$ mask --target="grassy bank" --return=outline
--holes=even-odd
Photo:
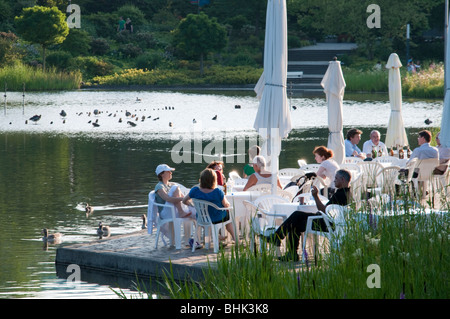
[[[444,76],[445,72],[443,64],[439,64],[433,68],[427,68],[415,74],[408,73],[403,67],[401,71],[402,85],[402,90],[403,96],[422,98],[444,98]],[[344,67],[343,72],[346,83],[346,92],[388,92],[388,69],[379,71],[369,70],[363,71]]]
[[[428,215],[424,212],[413,214],[409,212],[392,216],[368,215],[361,217],[358,212],[353,211],[346,233],[339,248],[331,246],[329,254],[320,255],[314,260],[309,255],[306,264],[299,266],[293,263],[281,263],[273,258],[273,252],[253,253],[249,248],[241,247],[234,249],[230,257],[219,253],[217,269],[209,268],[205,273],[206,279],[201,282],[188,281],[182,284],[176,282],[168,277],[165,284],[173,298],[240,298],[245,299],[312,298],[403,299],[432,299],[449,297],[449,280],[448,276],[449,258],[449,216],[437,214]],[[377,282],[374,269],[378,269],[379,287],[370,287]],[[395,208],[400,211],[404,206]]]
[[[12,66],[7,66],[0,69],[0,86],[3,90],[6,82],[8,91],[22,91],[24,83],[26,91],[40,91],[63,90],[71,90],[78,89],[82,81],[81,72],[68,72],[70,73],[56,71],[55,69],[51,69],[44,72],[39,68],[34,67],[21,64],[17,64]]]

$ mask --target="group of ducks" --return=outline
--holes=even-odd
[[[49,233],[48,229],[44,228],[42,231],[43,238],[41,239],[46,243],[57,244],[61,242],[62,237],[62,233]],[[100,221],[98,224],[97,232],[97,236],[101,239],[105,237],[109,237],[111,235],[111,231],[110,226],[105,225]],[[91,215],[95,209],[93,207],[86,203],[85,210],[87,216]],[[141,229],[147,229],[147,216],[144,214],[141,215],[142,223]]]
[[[140,118],[142,123],[146,119],[150,119],[151,115],[146,117],[145,115],[140,117],[136,115],[138,114],[133,114],[126,109],[125,114],[126,118],[131,118],[126,122],[132,127],[137,126],[136,122],[138,122]],[[35,124],[42,118],[42,115],[38,115],[36,114],[25,121],[27,125],[29,120]],[[61,110],[59,114],[63,120],[63,124],[66,121],[67,113],[65,110]],[[100,127],[99,123],[97,118],[93,123],[91,119],[88,123],[93,125],[93,127]],[[92,113],[96,116],[100,115],[100,114],[104,112],[97,110],[99,109],[95,109]],[[173,110],[176,109],[172,106],[166,106],[161,110]],[[118,111],[115,113],[111,113],[107,116],[112,117],[110,116],[116,117],[116,114]],[[218,116],[214,114],[212,120],[217,120]],[[239,109],[242,107],[239,105],[235,105],[235,109]],[[160,119],[159,117],[155,117],[152,121],[156,121]],[[173,128],[173,122],[169,122],[169,126]],[[118,122],[121,123],[123,122],[122,118],[119,118]],[[136,101],[140,103],[141,99],[137,97]],[[78,112],[77,115],[79,116],[83,114],[83,112]],[[197,123],[195,117],[192,122]],[[92,112],[88,112],[87,115],[90,116]],[[160,108],[154,109],[152,110],[160,110]],[[134,122],[130,119],[135,119],[135,122]],[[51,121],[50,124],[54,124]]]

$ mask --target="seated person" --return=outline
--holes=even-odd
[[[291,260],[296,261],[300,260],[297,252],[299,245],[299,241],[301,234],[305,231],[308,217],[313,216],[321,216],[320,212],[315,213],[311,213],[299,211],[295,211],[282,223],[274,233],[269,236],[265,236],[264,239],[279,246],[282,240],[286,237],[288,238],[288,253],[279,259],[285,261]],[[327,205],[336,204],[343,206],[347,205],[350,201],[350,197],[351,195],[349,185],[351,179],[351,175],[346,169],[341,169],[336,172],[334,182],[337,189],[326,205],[322,203],[318,195],[318,189],[314,185],[311,192],[316,204],[318,210],[325,213]],[[317,220],[314,229],[326,232],[328,231],[323,218]]]
[[[360,142],[361,138],[362,131],[354,128],[348,131],[346,136],[345,145],[345,156],[348,157],[358,157],[362,159],[365,159],[366,157],[365,153],[361,152],[361,150],[356,145]]]
[[[437,148],[435,147],[430,146],[430,144],[432,136],[431,132],[427,130],[423,130],[418,133],[418,141],[419,147],[415,148],[406,164],[407,165],[415,158],[420,159],[418,160],[433,158],[438,158],[439,160],[439,152]]]
[[[373,130],[370,134],[370,139],[363,144],[363,153],[365,153],[368,158],[372,158],[372,151],[374,147],[378,155],[381,149],[383,156],[387,156],[388,154],[387,148],[385,144],[379,140],[381,136],[379,130]]]
[[[194,186],[187,195],[183,198],[182,203],[188,205],[193,206],[191,199],[198,199],[208,201],[214,204],[220,208],[229,207],[230,205],[226,198],[224,193],[221,189],[217,188],[217,174],[212,169],[208,168],[201,172],[200,177],[200,182],[199,186]],[[224,210],[218,210],[212,207],[209,207],[209,213],[212,223],[215,224],[229,220],[229,212]],[[235,241],[234,227],[232,223],[228,223],[225,227]],[[219,239],[224,241],[225,236]]]
[[[226,181],[226,178],[223,173],[224,163],[225,162],[219,161],[213,161],[206,167],[212,169],[216,172],[217,176],[217,185],[223,186]]]
[[[248,179],[248,181],[244,187],[243,191],[247,190],[251,187],[255,185],[262,184],[271,184],[272,180],[272,174],[269,172],[265,170],[266,164],[266,162],[263,156],[258,155],[254,157],[253,162],[253,167],[255,171],[255,173],[251,175]],[[277,175],[277,182],[278,188],[282,189],[282,187],[279,179]]]
[[[176,217],[182,218],[191,217],[192,213],[187,209],[185,210],[181,204],[181,202],[184,196],[179,188],[176,184],[169,182],[172,178],[172,173],[175,169],[170,167],[165,164],[161,164],[157,166],[156,171],[155,171],[159,181],[155,187],[155,202],[161,204],[166,204],[166,202],[173,203],[176,209]],[[171,210],[165,207],[157,206],[161,219],[172,218]]]
[[[252,163],[255,156],[259,155],[261,150],[259,146],[255,145],[254,145],[248,149],[249,159],[250,163]],[[246,178],[254,173],[255,171],[252,164],[246,164],[244,167],[243,174],[243,178]]]
[[[335,189],[334,180],[336,171],[340,168],[336,161],[333,158],[333,150],[329,149],[324,146],[319,146],[314,149],[313,153],[315,156],[315,160],[321,165],[316,173],[316,175],[324,179],[326,186],[331,189]]]
[[[441,145],[439,137],[440,133],[440,131],[436,136],[437,150],[438,148],[440,165],[436,167],[433,173],[437,175],[443,175],[446,171],[448,168],[449,163],[450,159],[450,148]]]

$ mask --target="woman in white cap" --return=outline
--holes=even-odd
[[[243,190],[244,191],[248,190],[251,187],[258,184],[271,184],[272,178],[272,174],[269,172],[265,170],[266,164],[266,162],[263,156],[258,155],[254,157],[253,162],[253,167],[255,171],[255,173],[250,176]],[[282,187],[279,179],[277,175],[277,184],[278,188],[282,189]]]
[[[170,182],[172,178],[172,173],[175,169],[170,167],[166,164],[161,164],[157,166],[157,167],[155,172],[159,180],[158,184],[155,187],[155,202],[161,204],[165,204],[166,202],[173,203],[177,209],[178,217],[182,218],[191,217],[192,213],[184,211],[181,202],[184,197],[179,187],[175,184]],[[167,210],[163,207],[158,206],[159,213],[162,219],[172,217],[170,210]]]

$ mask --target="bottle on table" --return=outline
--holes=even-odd
[[[411,156],[411,151],[409,145],[407,147],[407,158],[410,158]]]
[[[400,148],[399,151],[399,159],[404,159],[404,153],[403,148]]]
[[[375,146],[372,146],[372,159],[376,158],[377,156],[377,152]]]

